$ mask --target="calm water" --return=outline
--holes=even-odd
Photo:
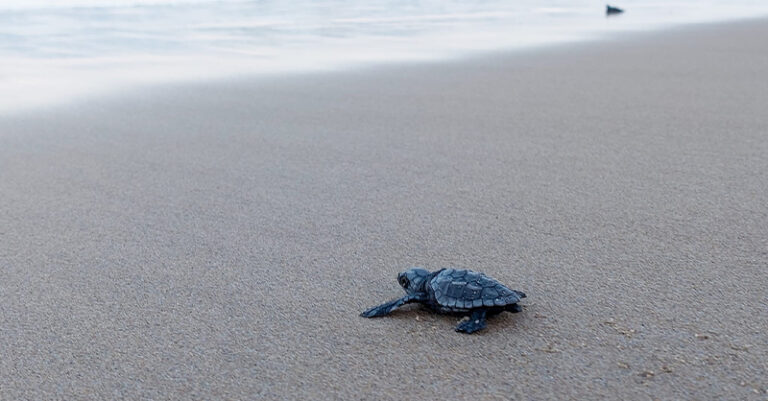
[[[624,0],[614,3],[628,11],[612,19],[604,16],[605,1],[587,0],[181,0],[0,0],[0,93],[0,112],[56,102],[99,91],[107,91],[154,82],[222,77],[238,74],[265,74],[346,68],[373,63],[444,59],[486,50],[519,48],[545,44],[598,38],[619,31],[648,30],[680,24],[724,20],[768,14],[768,0],[680,0],[674,1]]]

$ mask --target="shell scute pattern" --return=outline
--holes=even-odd
[[[481,294],[483,288],[474,284],[471,282],[463,286],[463,296],[465,299],[472,300],[480,298]]]
[[[454,281],[449,284],[447,295],[453,298],[462,298],[464,290],[467,285],[467,283],[463,281]]]
[[[481,307],[502,306],[519,302],[520,298],[518,294],[497,281],[481,273],[464,270],[446,269],[433,278],[429,286],[433,293],[435,299],[440,306],[451,308],[463,308],[468,309]]]
[[[494,288],[495,286],[493,287],[487,287],[483,289],[482,293],[482,297],[485,298],[490,298],[492,299],[498,297],[499,295],[498,291]]]

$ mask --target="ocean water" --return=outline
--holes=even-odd
[[[605,2],[589,0],[0,0],[0,98],[0,113],[75,99],[100,92],[135,89],[150,83],[186,80],[213,79],[237,75],[281,74],[308,71],[345,69],[378,63],[449,59],[486,51],[521,48],[566,42],[598,39],[624,31],[652,30],[677,25],[768,15],[768,0],[619,0],[614,3],[627,11],[616,17],[605,17]]]

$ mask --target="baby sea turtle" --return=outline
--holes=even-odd
[[[369,309],[361,313],[362,317],[370,318],[384,316],[406,303],[419,302],[439,313],[445,313],[469,315],[469,320],[461,322],[456,328],[457,332],[472,333],[486,327],[486,317],[506,311],[514,313],[520,312],[522,308],[517,303],[526,296],[523,292],[512,290],[494,279],[483,274],[469,270],[443,269],[431,272],[421,268],[413,268],[398,275],[398,282],[408,294],[401,298]]]

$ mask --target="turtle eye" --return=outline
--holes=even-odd
[[[407,278],[406,277],[402,277],[400,280],[400,283],[402,287],[407,288],[409,283]]]

